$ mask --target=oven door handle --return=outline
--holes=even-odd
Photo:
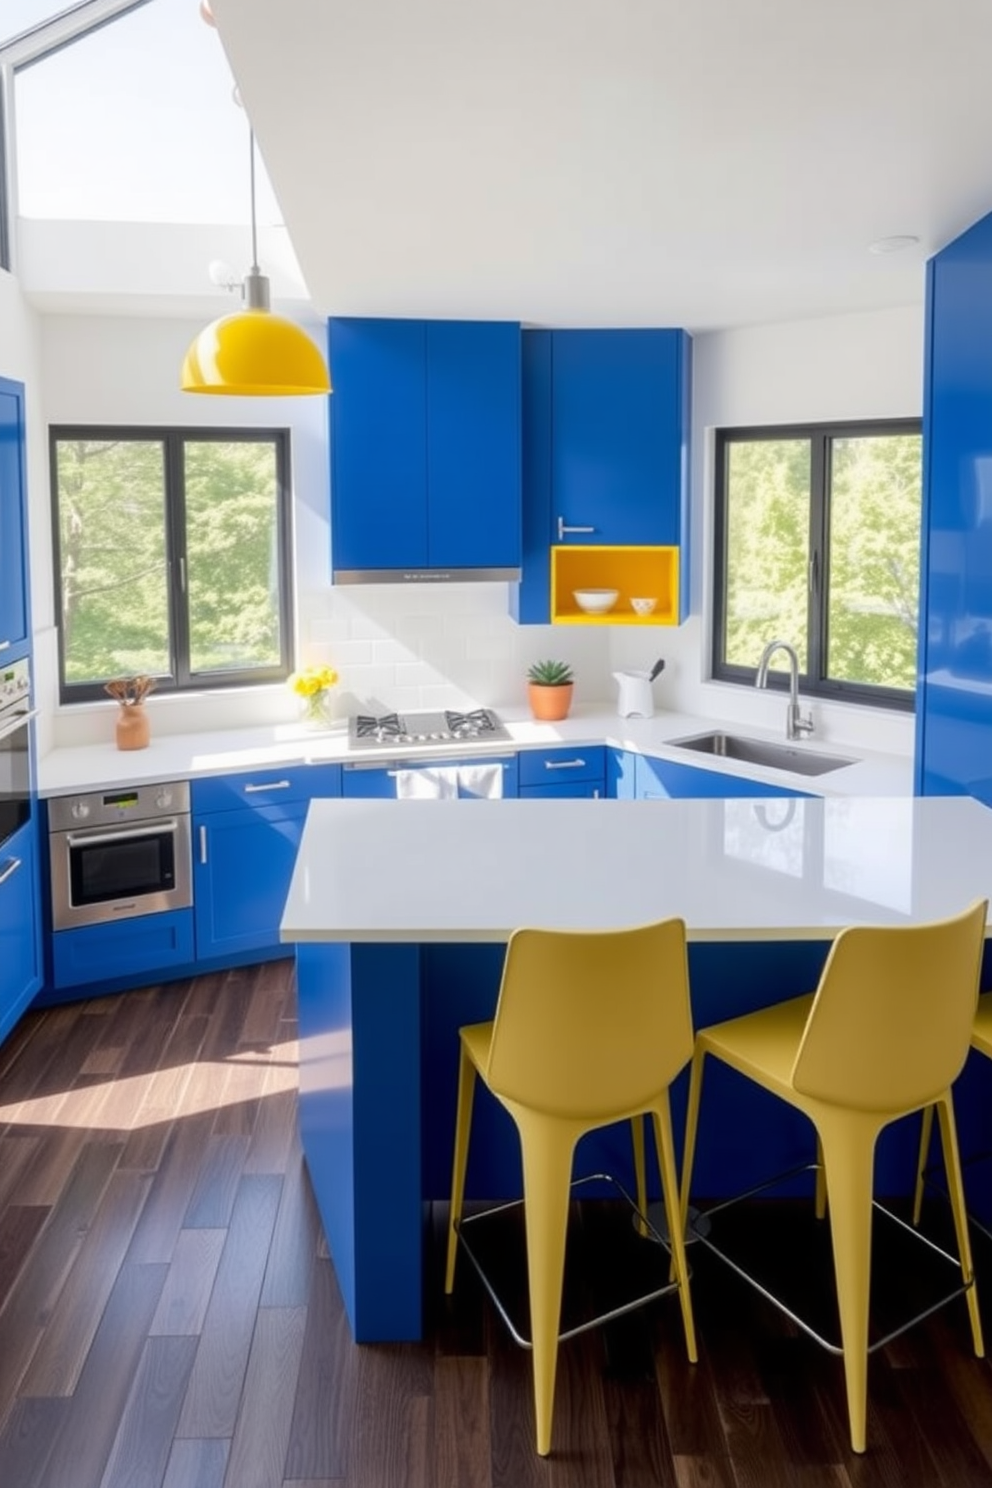
[[[38,716],[40,709],[33,709],[17,714],[11,721],[0,726],[0,741],[4,740],[18,729]]]
[[[126,828],[122,830],[109,830],[99,829],[86,833],[66,833],[65,840],[69,848],[75,848],[136,840],[160,835],[164,833],[176,833],[179,829],[179,822],[174,818],[148,824],[144,827]]]

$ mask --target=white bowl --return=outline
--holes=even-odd
[[[640,615],[647,615],[653,612],[658,600],[654,597],[632,597],[630,601],[631,606],[636,613]]]
[[[589,614],[600,614],[608,612],[615,604],[619,596],[619,591],[612,589],[585,589],[573,591],[573,596],[580,609]]]

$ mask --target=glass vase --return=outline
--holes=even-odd
[[[322,689],[302,698],[300,715],[302,723],[308,728],[316,730],[327,728],[330,723],[330,695],[328,689]]]

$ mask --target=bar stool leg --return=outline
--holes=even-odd
[[[572,1129],[547,1117],[532,1118],[531,1113],[517,1108],[513,1113],[520,1133],[523,1164],[525,1222],[533,1365],[537,1453],[544,1457],[550,1452],[551,1444],[562,1289],[574,1140]]]
[[[960,1162],[952,1100],[949,1094],[937,1102],[938,1114],[944,1161],[960,1259],[964,1280],[972,1282],[965,1294],[968,1307],[974,1350],[977,1357],[984,1357],[984,1345],[973,1268]],[[927,1107],[928,1112],[932,1115],[932,1107]]]
[[[453,1162],[452,1193],[449,1222],[445,1280],[445,1293],[450,1295],[453,1289],[457,1247],[457,1222],[461,1217],[476,1074],[476,1070],[462,1043],[460,1050],[455,1138]]]
[[[866,1448],[867,1380],[873,1162],[877,1127],[844,1121],[821,1131],[830,1219],[852,1450],[861,1454]]]
[[[917,1166],[917,1170],[912,1217],[913,1226],[919,1225],[924,1187],[924,1173],[931,1143],[933,1120],[933,1105],[928,1105],[923,1109],[922,1116],[921,1136]]]
[[[636,1202],[639,1215],[646,1215],[648,1205],[647,1196],[645,1130],[645,1118],[639,1115],[631,1118],[631,1129],[636,1187]],[[646,1238],[650,1231],[644,1220],[637,1218],[637,1233]]]
[[[696,1363],[698,1358],[685,1249],[684,1234],[685,1219],[682,1213],[676,1171],[670,1105],[668,1094],[653,1110],[655,1135],[660,1167],[666,1220],[668,1226],[673,1268],[679,1287],[679,1296],[689,1362]]]

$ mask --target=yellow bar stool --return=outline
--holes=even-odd
[[[818,1342],[843,1356],[852,1449],[863,1453],[866,1445],[867,1373],[874,1150],[880,1130],[904,1115],[937,1105],[959,1256],[944,1258],[960,1265],[961,1283],[941,1302],[966,1294],[975,1354],[984,1352],[965,1213],[951,1089],[967,1055],[975,1013],[988,902],[982,900],[952,919],[916,926],[846,928],[833,943],[816,992],[700,1031],[696,1038],[690,1084],[682,1196],[684,1217],[690,1186],[705,1057],[720,1059],[809,1116],[817,1134],[817,1213],[822,1217],[824,1191],[829,1210],[841,1338],[840,1348],[823,1338],[766,1290],[700,1229],[699,1240],[731,1265]],[[710,1218],[728,1204],[710,1207]]]
[[[689,1360],[697,1356],[680,1215],[668,1087],[693,1054],[684,922],[673,920],[619,931],[570,933],[520,928],[509,939],[494,1021],[461,1027],[458,1095],[445,1290],[452,1293],[460,1230],[475,1080],[477,1075],[511,1115],[519,1133],[523,1165],[523,1200],[538,1454],[550,1452],[567,1226],[575,1145],[586,1132],[629,1118],[637,1130],[645,1114],[653,1118],[674,1278],[632,1306],[678,1288]],[[643,1214],[643,1151],[638,1155],[638,1189]],[[484,1273],[482,1277],[507,1322],[507,1316]]]
[[[970,1047],[992,1060],[992,991],[979,996],[977,1009],[972,1027]],[[923,1113],[921,1137],[913,1210],[913,1224],[918,1224],[920,1219],[926,1172],[926,1164],[931,1142],[934,1110],[932,1106],[928,1106]]]

